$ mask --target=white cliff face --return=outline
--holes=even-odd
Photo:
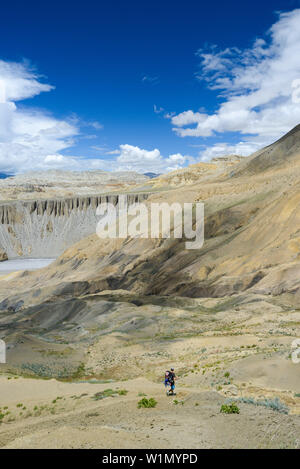
[[[77,197],[65,199],[14,202],[0,205],[0,248],[7,254],[8,258],[22,257],[27,258],[53,258],[58,256],[66,249],[83,238],[96,232],[96,227],[100,217],[96,215],[97,206],[108,202],[118,206],[119,195],[111,195]],[[146,194],[128,194],[128,204],[144,200],[149,196]]]

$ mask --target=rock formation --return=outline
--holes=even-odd
[[[96,213],[97,207],[104,203],[109,203],[118,206],[119,194],[87,196],[60,199],[12,202],[0,205],[0,243],[9,257],[48,257],[52,258],[56,257],[73,244],[95,232],[99,217]],[[145,193],[139,194],[127,194],[128,205],[143,200],[149,196]]]

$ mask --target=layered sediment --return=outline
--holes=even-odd
[[[108,203],[118,206],[119,200],[119,194],[105,195],[81,196],[61,199],[26,201],[12,202],[0,205],[0,250],[7,254],[8,258],[23,257],[56,257],[73,244],[95,232],[99,217],[96,213],[98,206]],[[140,194],[127,194],[128,205],[147,199],[148,195],[144,193]]]

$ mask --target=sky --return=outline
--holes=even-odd
[[[234,0],[206,2],[200,0],[135,2],[131,1],[59,1],[46,2],[15,0],[1,4],[0,53],[0,172],[9,174],[52,169],[75,170],[128,170],[161,173],[227,154],[248,155],[260,148],[273,142],[300,122],[300,0],[270,1],[245,0],[241,2]]]

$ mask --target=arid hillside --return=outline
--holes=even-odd
[[[300,374],[292,360],[293,342],[300,337],[300,295],[300,159],[299,154],[300,126],[273,145],[247,158],[237,158],[190,167],[153,180],[142,187],[141,191],[153,192],[145,202],[205,202],[205,240],[202,249],[186,250],[185,239],[101,239],[95,234],[83,239],[67,250],[47,268],[34,272],[20,272],[0,277],[0,335],[7,343],[7,364],[2,366],[4,376],[51,378],[76,382],[134,380],[142,377],[148,379],[147,389],[158,398],[160,409],[169,409],[172,402],[167,404],[162,390],[157,386],[162,380],[162,371],[174,365],[179,376],[179,400],[203,403],[206,418],[200,420],[206,429],[211,416],[219,412],[220,403],[231,397],[242,403],[239,427],[232,421],[232,428],[241,428],[232,443],[232,447],[245,447],[246,439],[251,447],[297,447],[297,432],[300,410]],[[2,429],[8,447],[26,447],[43,436],[43,447],[59,445],[53,438],[44,436],[44,419],[34,420],[29,426],[21,425],[30,440],[17,438],[18,416],[15,433]],[[293,420],[280,420],[285,437],[275,429],[263,435],[246,422],[255,420],[272,422],[274,412],[293,414]],[[59,411],[58,419],[63,445],[69,447],[68,434],[73,432],[76,437],[78,415]],[[203,447],[222,446],[223,436],[204,434]],[[147,442],[126,430],[124,445],[147,446]],[[118,419],[122,418],[127,430],[133,422],[122,407],[117,406]],[[197,442],[182,421],[179,425],[196,448]],[[109,434],[112,447],[118,447],[114,427]],[[92,432],[88,432],[86,444],[97,448]],[[95,420],[95,429],[106,418],[99,407],[101,418]],[[195,428],[194,411],[189,410],[191,428]],[[136,414],[134,428],[138,431],[140,414]],[[219,423],[223,429],[229,425],[220,416]],[[171,441],[165,440],[163,448],[172,446]],[[129,400],[129,405],[136,409],[136,402]],[[149,443],[156,444],[157,433]],[[187,444],[176,440],[177,447]],[[242,430],[246,426],[249,430],[246,435]]]
[[[68,285],[68,290],[83,293],[96,293],[106,290],[123,289],[134,294],[147,295],[175,295],[198,298],[207,297],[221,297],[243,292],[275,295],[289,293],[292,301],[296,296],[300,284],[297,273],[300,266],[298,255],[300,246],[300,217],[298,209],[300,198],[299,188],[300,180],[300,160],[297,155],[300,138],[300,127],[297,128],[267,150],[262,151],[259,157],[259,167],[268,159],[271,150],[274,161],[273,165],[251,175],[245,174],[256,166],[256,158],[250,157],[227,169],[227,173],[203,181],[200,176],[194,184],[174,189],[165,187],[148,198],[147,202],[186,202],[203,201],[205,205],[205,243],[201,250],[185,250],[185,239],[133,239],[103,240],[94,235],[84,239],[70,248],[47,269],[40,273],[27,275],[23,286],[22,276],[6,280],[4,285],[18,283],[24,304],[38,304],[42,298],[51,297],[63,284]],[[285,162],[282,154],[282,147],[289,147],[289,155]],[[10,296],[2,305],[17,301]],[[194,166],[184,171],[194,173]],[[1,297],[5,300],[5,291],[2,287]],[[41,291],[40,295],[35,294],[37,289]]]

